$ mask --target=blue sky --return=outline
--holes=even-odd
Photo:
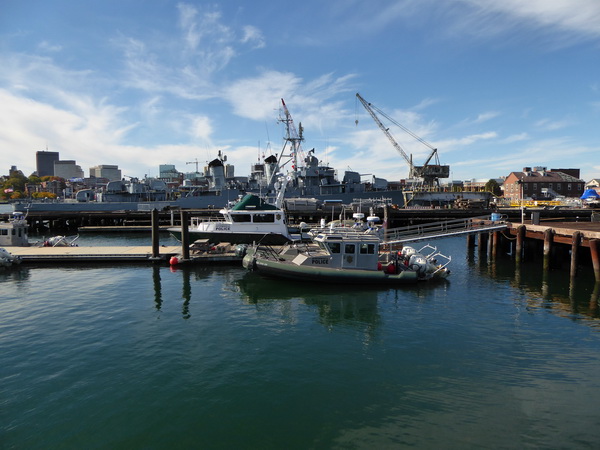
[[[0,0],[0,173],[6,174],[13,164],[29,176],[35,169],[36,150],[59,151],[61,159],[75,159],[88,176],[90,165],[117,164],[127,176],[157,176],[159,164],[175,164],[179,171],[193,171],[196,158],[201,166],[224,151],[238,176],[245,176],[260,155],[280,152],[284,128],[278,122],[280,99],[284,99],[297,125],[300,121],[305,129],[305,150],[315,148],[317,157],[341,171],[348,168],[393,180],[407,177],[407,164],[355,98],[356,92],[437,148],[441,164],[450,164],[452,180],[500,177],[527,166],[580,168],[583,179],[600,178],[600,2],[596,0],[348,0],[177,2],[167,0],[35,1]],[[418,165],[425,160],[430,151],[393,125],[389,129]]]

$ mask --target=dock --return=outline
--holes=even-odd
[[[167,264],[173,256],[179,258],[181,263],[205,264],[220,263],[240,263],[242,258],[231,252],[221,252],[215,253],[207,252],[189,255],[189,259],[181,260],[182,250],[180,246],[159,246],[159,255],[154,258],[151,246],[89,246],[87,247],[10,247],[9,250],[12,255],[20,257],[23,263],[121,263],[125,262],[152,263],[160,263]]]

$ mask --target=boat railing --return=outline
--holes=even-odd
[[[224,219],[221,217],[214,217],[212,216],[207,218],[205,217],[192,217],[191,220],[191,226],[193,227],[197,227],[200,223],[205,222],[224,222]]]
[[[451,261],[451,257],[443,254],[439,252],[437,252],[429,257],[428,260],[432,262],[437,262],[438,257],[442,258],[446,261],[442,263],[437,265],[437,269],[431,274],[433,275],[443,270],[449,265]]]

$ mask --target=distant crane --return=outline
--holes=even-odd
[[[421,178],[426,186],[431,186],[435,184],[439,185],[439,178],[448,178],[450,173],[450,169],[448,165],[440,165],[437,149],[399,123],[379,109],[367,101],[358,93],[355,95],[379,127],[384,133],[396,149],[403,157],[409,165],[409,178]],[[422,166],[414,166],[412,159],[412,155],[409,157],[401,146],[397,142],[392,135],[387,127],[380,120],[376,112],[400,128],[414,138],[432,150],[425,162]],[[433,157],[436,164],[429,164]]]
[[[196,168],[196,173],[199,173],[198,166],[199,163],[196,157],[195,160],[196,161],[186,162],[186,164],[195,164]]]

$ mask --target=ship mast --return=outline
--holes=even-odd
[[[284,156],[289,156],[292,162],[292,170],[295,174],[298,170],[298,157],[301,152],[301,142],[304,140],[303,135],[303,128],[301,122],[299,125],[299,131],[297,131],[291,115],[283,99],[281,99],[284,116],[279,118],[279,121],[285,124],[286,128],[286,132],[284,148],[281,155],[283,157],[287,143],[290,143],[290,154]]]

